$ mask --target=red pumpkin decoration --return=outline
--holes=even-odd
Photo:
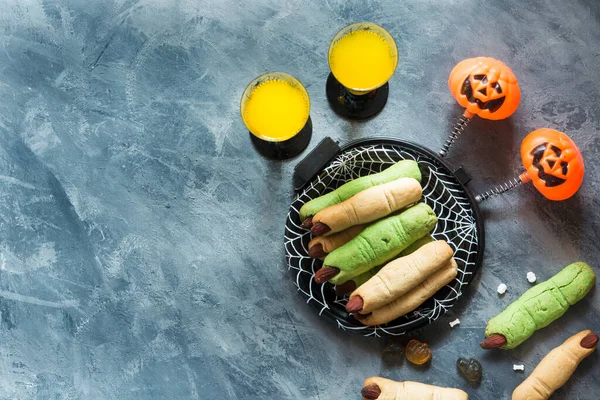
[[[469,119],[475,115],[491,120],[499,120],[507,118],[515,112],[520,102],[520,90],[517,79],[511,69],[500,61],[487,57],[479,57],[464,60],[457,64],[451,72],[448,83],[453,96],[458,101],[460,105],[466,108],[465,114]]]
[[[521,155],[523,164],[527,171],[527,174],[536,188],[546,197],[551,200],[564,200],[574,195],[582,184],[584,172],[584,160],[577,146],[566,134],[552,129],[544,128],[531,132],[523,141],[521,145]]]

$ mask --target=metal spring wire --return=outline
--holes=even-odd
[[[449,149],[452,145],[462,133],[467,125],[472,120],[468,116],[462,115],[454,126],[452,131],[439,153],[441,157],[445,157]]]
[[[514,188],[524,183],[523,179],[520,177],[515,177],[504,183],[483,193],[476,196],[475,199],[478,203],[482,202],[490,198],[505,192]]]

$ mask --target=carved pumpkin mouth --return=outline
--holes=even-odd
[[[475,104],[482,110],[489,110],[490,114],[496,111],[504,104],[505,97],[502,93],[501,85],[497,82],[489,82],[486,75],[473,75],[473,82],[471,82],[471,76],[467,76],[461,88],[461,94],[465,95],[469,102]]]
[[[546,187],[555,187],[565,183],[569,167],[569,163],[561,159],[562,150],[554,145],[545,142],[532,150],[530,154],[533,156],[532,164],[538,171],[539,178],[544,181]],[[562,175],[564,177],[556,176],[558,175]]]

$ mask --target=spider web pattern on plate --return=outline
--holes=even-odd
[[[447,168],[426,153],[411,148],[393,144],[380,144],[354,147],[337,156],[294,200],[287,217],[284,241],[287,264],[292,273],[296,286],[309,303],[316,307],[321,315],[325,315],[337,321],[339,328],[368,336],[400,335],[433,322],[453,306],[462,293],[463,288],[470,282],[477,267],[479,244],[479,237],[473,210],[468,197],[461,186]],[[414,311],[389,323],[373,327],[364,326],[345,311],[346,297],[336,297],[333,285],[327,283],[323,285],[314,282],[314,274],[322,265],[322,261],[308,257],[308,243],[311,239],[310,232],[300,227],[299,210],[303,204],[333,190],[347,182],[359,177],[380,172],[397,162],[405,159],[418,161],[422,174],[423,201],[433,208],[439,220],[431,235],[437,240],[446,240],[454,251],[454,257],[458,265],[457,277]]]

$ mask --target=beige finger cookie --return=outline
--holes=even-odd
[[[375,275],[351,294],[349,304],[362,303],[362,307],[358,309],[354,308],[348,309],[349,313],[358,311],[365,315],[403,296],[449,262],[453,254],[452,248],[444,241],[435,241],[424,245],[413,253],[395,260],[387,264]]]
[[[371,400],[444,400],[468,400],[468,394],[461,390],[452,388],[446,388],[415,382],[405,381],[407,382],[400,382],[378,377],[372,377],[365,380],[361,393],[363,398]]]
[[[415,309],[436,293],[436,292],[449,283],[457,276],[458,267],[455,260],[451,259],[449,262],[424,281],[403,296],[379,308],[374,310],[369,315],[354,314],[364,325],[373,326],[383,324],[402,316]]]
[[[312,220],[311,232],[315,236],[342,231],[354,225],[365,224],[375,221],[418,201],[422,195],[422,189],[419,181],[413,178],[400,178],[393,181],[372,187],[358,193],[344,201],[326,208],[315,214]]]
[[[589,330],[585,330],[572,336],[559,346],[555,348],[542,359],[527,379],[520,384],[514,391],[512,395],[512,400],[547,400],[556,390],[564,385],[575,371],[580,362],[595,351],[598,340],[598,336]]]

